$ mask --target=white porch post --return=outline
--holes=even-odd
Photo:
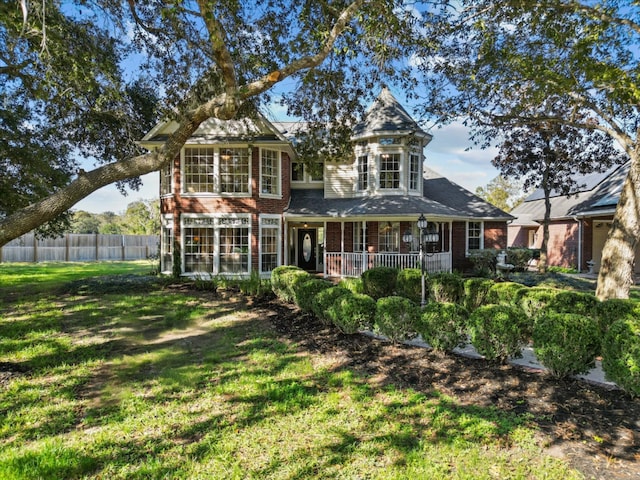
[[[324,221],[323,226],[323,261],[323,278],[327,278],[328,265],[327,260],[328,260],[327,255],[327,221]]]
[[[344,245],[344,234],[345,224],[344,220],[341,220],[341,261],[340,259],[341,267],[341,278],[343,278],[345,274],[345,269],[344,252],[345,254]]]
[[[289,260],[288,257],[288,223],[284,217],[283,220],[283,227],[284,231],[283,240],[283,245],[281,245],[282,251],[282,256],[283,260],[282,265],[288,265]]]
[[[366,271],[368,268],[368,257],[366,237],[367,225],[367,223],[365,219],[362,223],[362,257],[363,255],[362,262],[362,272]]]
[[[452,266],[452,248],[453,244],[452,227],[453,222],[449,220],[449,256],[448,267],[450,272],[452,272],[453,271]]]

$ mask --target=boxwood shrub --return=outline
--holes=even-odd
[[[549,287],[531,287],[519,290],[517,293],[517,302],[527,316],[533,319],[538,316],[541,312],[547,308],[552,301],[563,290]]]
[[[330,309],[334,311],[330,316],[334,317],[333,322],[343,333],[350,334],[357,333],[358,331],[372,328],[376,310],[376,301],[368,295],[355,293],[344,295],[339,297]]]
[[[430,275],[428,284],[429,292],[429,299],[436,302],[445,303],[457,303],[461,304],[464,293],[464,283],[461,275],[455,272],[441,272],[433,275]]]
[[[495,272],[496,258],[499,251],[495,249],[482,249],[480,250],[474,250],[469,253],[469,259],[473,266],[473,275],[483,277],[487,277],[491,275]]]
[[[635,301],[628,299],[617,299],[613,298],[599,302],[595,306],[595,319],[603,337],[604,337],[613,323],[618,320],[639,316],[636,309],[638,305]]]
[[[299,286],[297,291],[295,294],[295,299],[298,306],[303,312],[310,313],[313,311],[313,300],[318,293],[334,286],[332,282],[317,278],[312,278],[307,280]]]
[[[468,313],[464,307],[453,303],[445,303],[431,302],[421,311],[421,315],[416,327],[417,331],[422,337],[434,350],[448,352],[465,343],[467,339],[466,328]]]
[[[477,308],[488,303],[487,300],[490,288],[496,283],[493,280],[485,278],[481,278],[471,278],[464,280],[464,296],[463,305],[470,313]]]
[[[519,293],[522,289],[529,288],[519,283],[513,282],[500,282],[494,284],[489,291],[487,299],[488,303],[495,304],[513,306],[517,306],[520,294]]]
[[[526,270],[530,261],[534,258],[535,251],[531,249],[525,248],[515,247],[507,248],[507,262],[514,265],[514,271],[518,271],[520,272]]]
[[[349,290],[354,293],[363,294],[364,290],[363,283],[361,278],[344,278],[339,281],[338,285]]]
[[[378,299],[376,305],[376,311],[374,319],[374,331],[385,336],[395,342],[411,339],[416,336],[416,326],[420,316],[420,308],[410,300],[406,298],[398,296],[389,296]]]
[[[470,315],[468,323],[468,330],[472,344],[480,354],[484,355],[488,360],[504,362],[510,357],[520,357],[522,348],[525,343],[529,329],[528,325],[529,321],[527,317],[520,308],[508,305],[486,305],[478,308]]]
[[[340,297],[347,295],[352,295],[351,291],[339,286],[334,286],[329,288],[322,290],[315,295],[312,301],[312,310],[318,319],[327,325],[335,323],[337,317],[334,305]]]
[[[271,285],[274,293],[279,299],[288,303],[292,303],[294,300],[294,295],[290,286],[292,280],[291,275],[305,275],[310,278],[308,273],[296,266],[279,266],[274,269],[271,274]]]
[[[604,339],[602,349],[603,355],[602,366],[607,378],[612,381],[629,394],[636,397],[640,396],[640,318],[628,317],[612,323]]]
[[[564,313],[574,313],[595,318],[595,311],[598,300],[594,295],[590,293],[567,290],[562,290],[551,300],[548,306],[551,309],[557,312]]]
[[[363,283],[363,292],[376,300],[380,298],[391,296],[395,294],[398,270],[390,267],[379,266],[370,269],[363,272],[361,276]]]
[[[402,296],[411,300],[417,304],[421,304],[422,294],[422,277],[420,269],[403,269],[398,272],[397,277],[397,284],[396,288],[398,296]]]
[[[538,316],[534,326],[533,335],[534,353],[542,365],[546,367],[554,377],[564,377],[577,374],[585,373],[595,366],[595,358],[600,349],[600,334],[596,324],[590,317],[574,313],[561,313],[548,310]]]

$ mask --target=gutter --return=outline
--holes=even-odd
[[[583,227],[583,223],[582,222],[579,218],[578,216],[573,216],[572,219],[578,223],[578,263],[577,268],[579,274],[583,271],[581,269],[582,253]]]

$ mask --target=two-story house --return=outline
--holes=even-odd
[[[508,222],[512,217],[425,167],[424,149],[432,139],[411,117],[387,89],[383,89],[360,123],[353,128],[353,157],[347,160],[309,166],[295,151],[295,135],[301,124],[268,122],[265,118],[224,121],[211,119],[202,124],[173,162],[161,172],[160,190],[162,222],[161,249],[163,271],[171,271],[174,245],[180,245],[181,272],[195,275],[247,275],[255,271],[266,277],[276,266],[290,264],[331,277],[356,276],[376,264],[405,268],[418,266],[420,236],[417,221],[421,214],[428,220],[429,244],[424,246],[428,271],[466,270],[469,266],[468,251],[485,248],[506,248]],[[140,143],[151,150],[177,127],[171,122],[161,122]]]

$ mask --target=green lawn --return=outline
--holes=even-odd
[[[496,409],[462,405],[436,391],[429,395],[398,387],[378,387],[352,371],[340,368],[339,359],[331,361],[305,353],[276,336],[264,310],[252,308],[243,298],[219,299],[205,292],[202,296],[154,285],[127,283],[120,289],[97,282],[81,282],[83,276],[143,273],[150,268],[144,263],[0,266],[0,348],[0,430],[0,478],[101,478],[306,479],[310,478],[381,479],[581,478],[579,474],[542,451],[528,417],[505,413]],[[31,295],[3,295],[17,288]]]

